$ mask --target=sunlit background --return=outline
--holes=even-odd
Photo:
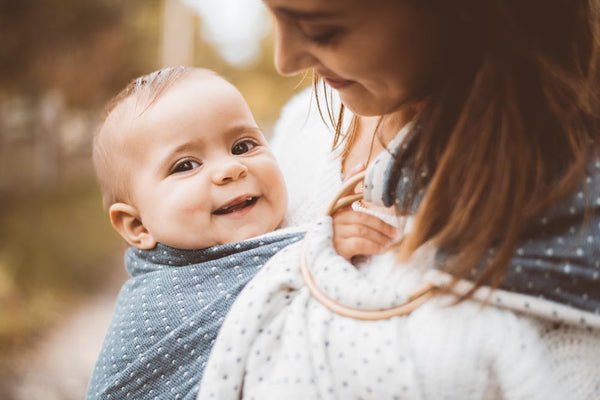
[[[131,79],[164,66],[183,64],[200,66],[216,70],[238,87],[249,102],[259,123],[268,134],[282,106],[299,87],[307,85],[298,78],[282,78],[274,71],[271,21],[259,0],[0,0],[0,399],[81,399],[120,285],[126,278],[122,263],[123,243],[110,227],[103,212],[91,165],[91,138],[102,115],[103,104]]]

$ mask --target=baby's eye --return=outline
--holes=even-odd
[[[259,144],[254,141],[249,139],[245,139],[235,144],[234,145],[232,149],[232,154],[237,155],[245,154],[253,149]]]
[[[184,172],[192,170],[201,166],[202,165],[198,162],[194,160],[184,160],[177,162],[173,167],[170,172],[170,174],[172,174]]]

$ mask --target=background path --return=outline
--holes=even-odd
[[[123,256],[119,254],[111,280],[101,294],[87,299],[59,320],[56,325],[44,334],[38,343],[24,353],[13,365],[13,369],[5,382],[0,382],[0,400],[84,400],[87,385],[108,326],[110,321],[120,286],[128,278],[120,260]]]
[[[47,400],[84,400],[87,384],[89,379],[106,330],[110,321],[116,295],[107,295],[94,298],[88,303],[81,306],[61,324],[51,330],[31,352],[18,361],[15,372],[17,377],[12,385],[12,397],[16,400],[42,399]]]

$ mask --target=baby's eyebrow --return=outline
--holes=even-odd
[[[227,130],[226,135],[229,137],[233,137],[244,133],[248,133],[249,132],[262,134],[262,133],[261,129],[257,126],[253,125],[237,125],[232,127]]]
[[[200,145],[197,143],[185,142],[169,150],[169,155],[171,155],[188,151],[194,148],[198,148]]]
[[[162,153],[159,161],[156,165],[156,173],[162,176],[164,172],[170,169],[174,160],[178,154],[185,153],[189,152],[195,149],[199,149],[202,145],[201,143],[193,142],[186,142],[178,145],[172,148],[164,149],[166,150]]]

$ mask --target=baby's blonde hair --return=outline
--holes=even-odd
[[[142,114],[156,102],[174,83],[196,71],[214,73],[210,71],[192,67],[176,66],[155,71],[132,80],[125,88],[109,101],[106,107],[104,120],[94,137],[93,144],[93,163],[102,194],[103,204],[106,209],[116,202],[128,202],[130,194],[129,189],[128,177],[121,167],[118,154],[115,154],[115,148],[111,144],[111,138],[122,137],[126,131],[122,126],[123,116],[119,119],[119,110],[124,114],[137,110],[141,110],[138,116]],[[121,110],[120,106],[127,100],[133,100],[135,105],[132,109]]]

